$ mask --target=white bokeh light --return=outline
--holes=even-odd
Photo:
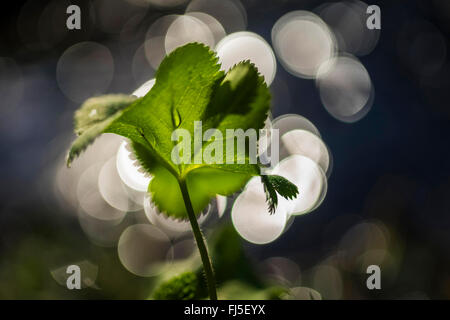
[[[217,44],[216,48],[217,54],[223,70],[227,71],[236,64],[242,61],[249,60],[257,67],[259,72],[263,75],[267,85],[271,85],[276,73],[276,59],[271,47],[263,38],[256,34],[251,32],[236,32],[225,37]]]
[[[328,149],[322,140],[316,135],[306,130],[296,129],[287,132],[280,137],[281,142],[280,147],[280,158],[283,159],[290,155],[294,155],[294,154],[306,156],[318,164],[324,172],[328,171],[330,159]]]
[[[320,96],[322,103],[328,112],[335,118],[344,122],[354,122],[359,120],[365,116],[370,110],[373,101],[373,86],[369,74],[363,65],[355,58],[348,56],[341,56],[330,60],[324,63],[320,68],[316,84],[319,90]]]
[[[215,46],[215,42],[213,33],[205,23],[199,19],[193,16],[187,15],[181,15],[172,22],[167,31],[165,38],[165,49],[167,54],[171,53],[175,49],[188,43],[195,42],[202,43],[212,48]]]
[[[259,269],[261,269],[264,277],[271,283],[277,284],[289,287],[295,284],[300,282],[301,276],[300,269],[298,265],[293,261],[285,257],[271,257],[263,261],[260,265]]]
[[[137,211],[143,208],[142,206],[131,199],[127,190],[121,180],[117,170],[116,163],[116,156],[114,156],[104,164],[100,171],[98,179],[98,186],[100,193],[106,202],[113,207],[119,210],[128,212],[129,211]]]
[[[288,206],[288,213],[292,215],[301,215],[312,211],[320,205],[326,195],[327,181],[325,174],[318,164],[309,158],[301,155],[292,155],[281,161],[274,169],[273,173],[284,177],[294,184],[298,187],[299,193],[295,199],[287,202]]]
[[[296,114],[285,114],[275,118],[272,122],[272,128],[279,130],[279,137],[283,136],[287,132],[297,129],[304,130],[308,131],[320,137],[320,133],[316,126],[310,121],[306,118],[300,115]]]
[[[186,3],[189,0],[125,0],[128,2],[134,5],[142,7],[146,7],[151,6],[163,9],[168,9],[172,8],[177,7]]]
[[[78,181],[77,188],[77,197],[80,208],[82,211],[96,219],[110,221],[114,223],[120,223],[125,216],[125,212],[112,207],[106,203],[99,192],[97,183],[100,170],[103,164],[101,163],[96,163],[85,170],[81,175]]]
[[[292,11],[279,19],[272,28],[272,42],[275,51],[281,63],[287,71],[296,76],[303,78],[315,78],[318,70],[322,63],[328,60],[334,56],[336,52],[336,46],[334,36],[325,23],[316,15],[311,12],[305,11]]]
[[[165,45],[165,40],[167,31],[171,25],[180,15],[170,14],[172,15],[166,15],[159,18],[150,26],[146,34],[145,39],[144,45],[145,53],[147,60],[153,69],[157,70],[161,62],[164,58],[166,54]]]
[[[366,25],[367,17],[367,10],[368,4],[358,0],[348,1],[329,3],[324,3],[315,10],[318,14],[329,26],[334,32],[340,51],[346,52],[360,56],[369,54],[375,47],[379,38],[380,30],[375,29],[369,30]]]
[[[208,14],[218,20],[228,34],[237,31],[245,30],[247,26],[247,17],[245,9],[242,4],[239,0],[192,0],[186,8],[186,12],[203,12]]]
[[[99,246],[104,247],[115,247],[117,244],[120,236],[123,231],[130,223],[125,217],[119,224],[117,220],[104,220],[98,219],[86,213],[84,210],[81,209],[77,211],[77,215],[80,226],[83,231],[92,243]]]
[[[109,49],[103,45],[93,42],[82,42],[74,45],[67,49],[59,59],[57,64],[56,75],[57,83],[64,94],[73,101],[78,102],[82,102],[90,97],[104,93],[108,88],[113,78],[114,72],[114,63],[112,55]]]
[[[123,141],[118,151],[116,159],[116,164],[118,173],[122,181],[129,187],[139,192],[146,192],[151,179],[151,175],[145,172],[145,170],[141,167],[132,150],[129,141]]]
[[[139,276],[146,277],[155,276],[163,272],[165,267],[170,263],[173,256],[170,252],[172,248],[170,240],[166,234],[156,227],[149,224],[137,224],[129,227],[124,231],[120,237],[118,245],[118,256],[123,266],[130,272]]]
[[[145,52],[145,44],[142,44],[134,53],[131,65],[131,70],[134,78],[137,84],[141,84],[148,81],[154,77],[156,72],[151,66],[146,57]]]
[[[54,280],[63,287],[67,288],[67,277],[68,273],[67,273],[69,266],[74,265],[78,266],[82,270],[83,270],[80,281],[81,287],[83,289],[89,287],[99,289],[95,282],[97,278],[98,272],[98,266],[87,260],[72,262],[68,265],[67,265],[51,270],[50,273]]]
[[[286,295],[285,295],[281,298],[284,300],[322,300],[322,297],[320,293],[313,289],[306,287],[292,287],[294,288],[290,288]]]
[[[151,223],[165,232],[169,237],[176,238],[185,234],[191,231],[191,227],[190,223],[188,219],[176,219],[168,216],[164,213],[160,212],[156,205],[152,202],[149,194],[146,194],[144,201],[144,208],[145,214],[148,219]],[[200,226],[207,219],[211,211],[211,205],[208,206],[199,216],[197,220]]]
[[[321,264],[313,269],[313,287],[318,290],[325,299],[329,299],[336,300],[341,298],[343,294],[343,281],[341,273],[334,265]]]
[[[54,175],[54,183],[57,199],[63,200],[63,207],[72,206],[74,209],[78,207],[77,188],[79,179],[85,170],[94,164],[99,163],[101,164],[105,162],[115,154],[123,139],[119,136],[109,133],[105,133],[98,137],[89,148],[82,153],[73,163],[70,168],[67,167],[66,162],[66,156],[61,157],[58,166]]]
[[[266,196],[261,182],[259,176],[251,179],[243,192],[238,197],[234,203],[231,214],[232,221],[235,228],[242,238],[252,243],[259,244],[266,244],[274,241],[282,234],[286,223],[287,215],[287,207],[285,199],[279,196],[279,202],[275,213],[270,214],[268,210],[268,205],[266,201]]]
[[[139,87],[139,88],[135,90],[132,94],[133,95],[139,98],[145,96],[151,89],[154,85],[155,83],[155,79],[150,79]]]
[[[210,15],[206,13],[202,12],[188,12],[184,15],[189,16],[191,16],[198,19],[208,26],[208,27],[212,34],[214,39],[214,43],[217,44],[220,40],[226,36],[226,33],[222,25],[217,19]]]
[[[216,207],[219,218],[220,218],[225,214],[227,206],[227,203],[228,201],[226,196],[218,195],[216,195]]]

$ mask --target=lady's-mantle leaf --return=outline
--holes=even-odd
[[[110,94],[91,98],[85,101],[81,107],[75,113],[74,119],[75,133],[79,136],[73,143],[69,152],[67,160],[67,164],[69,167],[73,159],[86,149],[88,145],[94,141],[115,118],[121,114],[118,112],[124,109],[135,101],[136,97],[120,94]]]
[[[149,187],[153,200],[161,211],[178,218],[187,217],[183,200],[178,184],[179,179],[185,179],[194,209],[198,213],[204,208],[215,194],[228,195],[240,189],[251,176],[260,174],[257,164],[250,164],[247,158],[245,164],[216,163],[212,164],[176,164],[172,162],[171,155],[175,142],[171,140],[172,132],[177,129],[186,129],[194,138],[194,121],[202,121],[202,133],[211,128],[216,128],[222,132],[225,141],[226,129],[259,129],[263,127],[270,104],[270,92],[254,65],[249,62],[242,62],[230,70],[226,75],[221,71],[214,53],[201,44],[189,44],[176,50],[165,58],[157,72],[155,85],[148,94],[126,111],[104,131],[122,135],[145,147],[137,150],[139,160],[151,157],[157,162],[150,171],[154,176]],[[201,152],[209,144],[204,141],[202,150],[192,150],[190,157],[193,161],[196,152]]]
[[[184,128],[189,130],[193,136],[194,121],[202,119],[202,115],[209,103],[214,90],[220,80],[225,75],[221,71],[214,54],[205,46],[198,44],[189,44],[174,51],[163,60],[156,74],[156,81],[150,92],[131,108],[122,114],[106,131],[121,135],[141,144],[156,154],[166,168],[176,175],[181,175],[181,169],[171,161],[171,154],[174,144],[171,139],[172,132],[178,128]]]
[[[205,208],[212,197],[217,194],[228,195],[240,189],[250,177],[260,173],[258,165],[249,163],[247,154],[233,156],[237,160],[244,160],[244,164],[210,163],[187,163],[177,164],[172,161],[172,150],[177,143],[172,140],[172,133],[177,129],[183,129],[190,133],[193,145],[195,123],[201,121],[202,133],[211,128],[216,128],[222,133],[224,146],[226,142],[226,129],[259,129],[263,127],[270,104],[270,92],[254,65],[247,61],[237,64],[226,74],[220,70],[218,59],[213,52],[203,45],[195,43],[191,43],[177,49],[164,59],[156,74],[156,81],[149,93],[124,109],[117,107],[118,113],[103,112],[110,117],[101,117],[86,121],[86,114],[92,112],[84,106],[79,113],[81,121],[76,120],[77,126],[76,131],[82,133],[79,139],[88,134],[85,139],[75,142],[74,155],[101,132],[108,132],[121,135],[131,140],[136,154],[143,167],[153,175],[149,188],[153,200],[161,212],[179,218],[187,218],[187,213],[178,183],[185,179],[194,210],[198,213]],[[202,150],[191,148],[192,152],[189,156],[192,161],[198,152],[203,152],[211,141],[203,142]]]

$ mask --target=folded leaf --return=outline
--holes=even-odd
[[[81,107],[75,113],[74,120],[75,128],[75,132],[79,137],[73,142],[67,158],[67,165],[69,166],[75,157],[76,157],[83,151],[101,134],[103,133],[105,128],[109,126],[113,120],[117,118],[120,114],[119,112],[133,103],[137,97],[120,94],[111,94],[92,98],[85,101]]]

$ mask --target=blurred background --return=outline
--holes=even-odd
[[[134,166],[125,142],[116,136],[104,135],[68,170],[63,163],[73,135],[73,113],[87,97],[108,93],[142,94],[151,86],[155,71],[165,54],[186,42],[197,41],[215,48],[225,69],[241,59],[251,59],[258,66],[272,92],[272,115],[270,125],[295,134],[285,135],[285,156],[296,154],[303,158],[289,165],[313,172],[304,186],[319,184],[304,209],[267,222],[271,231],[261,238],[243,228],[240,212],[253,210],[234,206],[235,197],[216,197],[200,219],[211,244],[223,298],[267,298],[271,295],[254,295],[253,291],[277,285],[288,289],[290,298],[357,299],[450,299],[450,103],[450,65],[449,60],[450,2],[445,0],[411,1],[359,1],[273,0],[120,0],[50,1],[7,1],[0,11],[0,284],[0,299],[127,299],[152,297],[152,289],[171,273],[198,268],[193,241],[186,223],[165,218],[152,205],[141,189],[149,179]],[[66,289],[66,266],[80,265],[83,290]],[[367,266],[381,266],[381,290],[367,290]],[[368,5],[378,5],[381,10],[381,29],[367,29]],[[81,10],[81,29],[67,29],[68,6],[77,5]],[[318,151],[291,145],[302,134]],[[247,290],[240,297],[232,290],[237,278]]]

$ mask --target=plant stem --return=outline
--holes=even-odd
[[[211,300],[217,300],[216,286],[215,279],[210,258],[208,252],[204,239],[203,235],[198,224],[196,216],[194,212],[187,188],[186,182],[184,179],[179,181],[180,188],[182,193],[188,215],[197,246],[201,257],[206,278],[209,295]]]

